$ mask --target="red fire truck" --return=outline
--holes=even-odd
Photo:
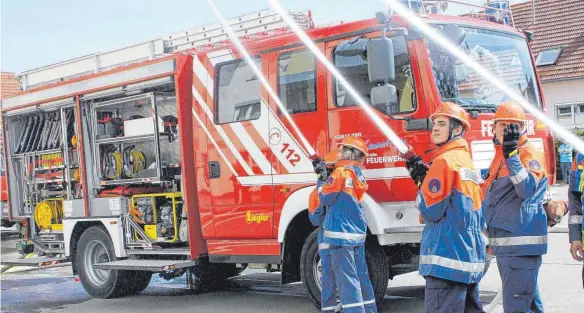
[[[93,55],[22,73],[23,94],[1,101],[10,218],[23,223],[29,240],[44,254],[69,258],[86,291],[93,297],[109,298],[138,293],[147,286],[154,272],[168,279],[191,273],[200,285],[212,285],[237,274],[244,265],[282,272],[282,284],[303,281],[310,297],[318,306],[320,287],[316,233],[307,216],[308,198],[316,182],[308,153],[286,118],[219,25],[210,25],[119,50]],[[321,156],[347,136],[358,136],[366,140],[370,149],[363,169],[370,188],[363,205],[368,226],[367,261],[378,299],[382,298],[391,277],[416,270],[422,229],[414,202],[417,191],[397,150],[372,123],[356,102],[271,9],[228,20],[305,137]],[[373,104],[379,117],[429,162],[432,158],[429,117],[441,101],[457,102],[470,112],[472,128],[466,135],[477,171],[485,172],[493,156],[492,117],[498,104],[508,99],[497,88],[432,43],[400,17],[393,17],[389,30],[383,19],[370,19],[315,28],[309,13],[292,13],[295,19],[358,92],[369,101],[374,84],[369,81],[368,69],[377,67],[398,92],[395,101]],[[544,111],[545,101],[525,34],[508,25],[477,18],[422,14],[424,20]],[[555,173],[554,141],[546,126],[530,117],[527,127],[531,141],[548,155],[548,173]],[[384,31],[394,50],[384,50],[387,65],[368,63],[368,43],[381,37]]]

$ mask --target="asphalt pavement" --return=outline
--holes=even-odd
[[[237,277],[231,279],[229,284],[220,291],[195,294],[186,288],[185,276],[168,282],[155,275],[151,284],[142,294],[125,298],[105,300],[91,298],[86,294],[78,280],[72,276],[70,266],[59,266],[50,268],[31,270],[30,268],[18,267],[12,268],[0,275],[1,297],[1,311],[8,313],[17,313],[39,312],[43,313],[64,312],[78,313],[93,312],[126,312],[130,313],[159,312],[216,312],[220,313],[273,312],[291,313],[296,312],[317,312],[306,295],[302,284],[280,285],[280,273],[263,273],[256,270],[247,270]],[[544,258],[540,273],[539,285],[546,311],[559,313],[574,312],[584,312],[584,292],[581,279],[582,263],[574,261],[569,254],[569,246],[567,234],[567,217],[549,234],[548,253]],[[396,277],[390,282],[380,313],[423,312],[424,280],[416,272]],[[492,263],[489,271],[480,284],[481,298],[484,304],[490,303],[495,297],[501,286],[496,262]],[[13,257],[15,240],[2,238],[2,258]],[[554,188],[555,198],[564,199],[568,196],[565,186]],[[498,313],[504,312],[499,304],[493,312]]]

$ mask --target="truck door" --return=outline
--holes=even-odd
[[[369,153],[364,162],[364,173],[369,185],[369,194],[377,202],[414,201],[417,189],[409,177],[404,160],[399,157],[399,152],[378,129],[352,96],[328,73],[329,92],[328,97],[329,140],[334,146],[347,136],[357,136],[362,138],[368,143]],[[422,90],[415,84],[421,80],[416,54],[416,46],[414,42],[406,41],[404,36],[392,37],[395,56],[395,79],[393,83],[397,89],[398,103],[382,107],[375,107],[375,112],[405,141],[413,146],[417,152],[427,150],[429,139],[427,111],[418,100]],[[381,32],[367,34],[355,41],[350,41],[352,37],[326,42],[326,54],[344,77],[358,92],[366,102],[370,104],[370,91],[373,86],[368,79],[368,63],[365,51],[368,38],[380,37]]]
[[[267,143],[268,133],[268,107],[262,100],[262,85],[250,66],[243,59],[237,59],[228,49],[223,52],[214,53],[207,63],[208,80],[213,79],[213,84],[206,90],[215,90],[206,95],[210,98],[207,102],[212,107],[207,114],[213,118],[207,119],[207,127],[210,137],[207,148],[208,152],[210,200],[214,232],[213,239],[271,238],[273,222],[273,205],[272,168],[270,164],[271,152]],[[268,61],[266,56],[253,58],[259,68]]]
[[[315,57],[309,50],[302,47],[296,47],[291,49],[284,49],[275,51],[270,54],[269,73],[270,82],[294,124],[296,125],[310,146],[322,155],[327,152],[328,144],[328,136],[326,108],[326,92],[317,92],[326,90],[326,72],[323,65],[317,62]],[[276,114],[270,121],[270,147],[272,151],[271,164],[275,171],[273,177],[276,221],[279,221],[282,207],[291,194],[303,186],[316,184],[309,153],[290,122],[274,100],[270,98],[270,107]],[[272,235],[277,238],[277,224]],[[319,48],[324,49],[324,43],[318,43]]]

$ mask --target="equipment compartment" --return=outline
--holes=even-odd
[[[99,186],[149,184],[168,183],[172,184],[180,173],[178,137],[176,111],[176,98],[173,92],[151,92],[132,96],[123,96],[116,99],[90,101],[93,149],[95,172],[99,180]]]
[[[74,103],[67,101],[48,110],[39,110],[32,113],[22,113],[5,116],[7,133],[6,139],[8,183],[10,187],[10,199],[12,216],[16,218],[35,215],[37,208],[42,207],[43,202],[56,199],[74,199],[82,197],[79,175],[79,158]],[[51,227],[55,229],[59,227]]]

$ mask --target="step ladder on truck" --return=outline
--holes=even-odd
[[[2,101],[3,126],[6,132],[4,151],[6,157],[11,218],[21,220],[38,250],[56,249],[69,258],[86,291],[94,297],[108,298],[137,293],[146,288],[154,272],[168,279],[186,274],[193,286],[210,286],[238,274],[247,265],[281,272],[281,283],[303,282],[312,301],[320,306],[320,263],[315,227],[310,224],[307,211],[309,194],[315,189],[316,178],[308,155],[290,124],[231,42],[218,23],[131,47],[25,72],[20,77],[28,92]],[[323,156],[347,136],[360,136],[369,143],[369,153],[363,165],[369,189],[362,204],[369,231],[366,246],[370,273],[378,303],[382,303],[389,278],[417,270],[422,229],[415,204],[417,191],[396,148],[381,134],[355,102],[303,45],[272,10],[266,10],[228,20],[310,144]],[[308,13],[293,13],[296,20],[345,77],[365,95],[370,95],[373,88],[397,89],[398,98],[369,99],[381,118],[429,162],[431,158],[428,120],[437,99],[447,97],[443,92],[459,90],[462,98],[478,97],[478,76],[469,71],[460,86],[443,86],[450,83],[433,76],[437,72],[456,76],[460,65],[449,59],[398,16],[387,16],[317,28]],[[473,18],[424,14],[425,19],[446,35],[472,48],[478,44],[493,57],[512,55],[528,62],[501,63],[525,74],[510,79],[535,74],[524,34],[505,24]],[[494,151],[490,137],[480,129],[490,121],[495,106],[467,107],[473,111],[472,130],[466,134],[477,170],[487,169]],[[534,127],[531,136],[535,145],[547,152],[553,151],[553,138],[546,128]],[[48,148],[41,138],[39,123],[61,125],[55,144]],[[535,100],[541,93],[535,76],[523,83],[534,84],[527,92]],[[435,57],[448,61],[440,71],[434,71]],[[550,173],[554,173],[554,153],[548,153]],[[378,68],[377,77],[369,81],[368,68]],[[394,48],[377,50],[390,43]],[[422,2],[427,11],[431,1]],[[522,85],[510,80],[512,86]]]

